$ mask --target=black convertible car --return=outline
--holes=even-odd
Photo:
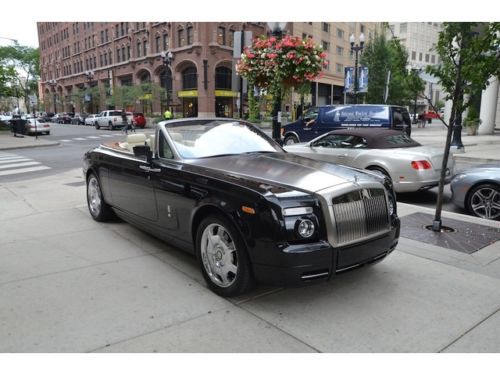
[[[231,119],[193,119],[167,121],[159,124],[155,135],[130,134],[125,142],[104,144],[86,153],[83,170],[87,185],[87,200],[90,213],[96,221],[105,221],[115,214],[134,225],[171,244],[196,254],[204,277],[212,291],[223,296],[234,296],[249,290],[256,282],[293,285],[328,279],[339,272],[382,259],[394,249],[398,242],[400,226],[396,211],[396,201],[390,180],[378,174],[301,157],[286,152],[263,132],[249,123]]]

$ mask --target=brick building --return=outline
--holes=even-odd
[[[128,109],[145,112],[149,115],[162,113],[167,104],[179,115],[186,117],[224,116],[231,117],[235,114],[238,94],[232,87],[234,31],[245,29],[253,32],[254,36],[264,34],[266,30],[265,23],[195,22],[41,22],[37,23],[40,51],[41,78],[40,97],[46,111],[65,112],[97,112],[108,107],[124,105],[118,100],[112,100],[122,86],[135,86],[147,83],[165,90],[161,95],[154,89],[138,98]],[[165,64],[161,54],[167,51],[173,52],[170,64]]]

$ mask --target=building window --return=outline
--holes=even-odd
[[[416,60],[416,51],[412,51],[411,54],[411,58],[412,60]]]
[[[184,90],[197,89],[197,72],[195,67],[187,67],[182,73],[182,78],[183,88]]]
[[[104,53],[103,56],[104,61],[104,65],[107,66],[108,64],[107,53]]]
[[[147,42],[145,39],[143,42],[143,56],[147,56]]]
[[[227,30],[223,27],[218,27],[217,36],[217,43],[220,45],[225,45],[226,43],[226,37],[225,30]]]
[[[120,62],[121,62],[120,54],[120,50],[118,47],[116,51],[116,56],[118,64]]]
[[[224,67],[218,67],[217,69],[216,67],[215,78],[215,89],[222,89],[231,90],[232,73],[231,69]]]
[[[324,23],[323,21],[322,26],[323,31],[329,33],[330,31],[330,24],[325,22]]]
[[[400,33],[406,33],[407,31],[407,23],[400,23],[399,28]]]
[[[155,39],[155,47],[156,53],[159,53],[160,51],[160,36],[156,36]]]
[[[126,61],[126,52],[125,47],[124,45],[121,49],[122,60],[125,61]]]
[[[429,62],[429,58],[430,58],[429,54],[425,54],[425,62]]]
[[[112,53],[110,50],[108,54],[109,60],[109,64],[112,64]]]
[[[431,55],[431,63],[434,64],[435,62],[435,55]]]
[[[337,28],[337,37],[340,39],[344,39],[344,31],[341,29]]]
[[[183,47],[185,44],[184,34],[184,30],[182,29],[180,30],[178,30],[178,47]]]
[[[130,60],[131,56],[131,48],[129,44],[127,47],[127,59]]]
[[[343,73],[344,69],[344,66],[342,64],[336,63],[336,72],[339,73]]]
[[[361,24],[360,27],[360,33],[364,33],[365,31],[365,25]]]
[[[323,41],[321,42],[323,50],[325,51],[329,51],[329,49],[330,43],[326,41]]]
[[[325,63],[322,68],[323,70],[328,71],[330,70],[330,60],[325,60]]]
[[[192,45],[193,43],[193,27],[191,26],[189,27],[187,27],[187,45]]]
[[[229,36],[228,34],[229,40],[229,45],[230,47],[234,47],[234,32],[236,31],[232,30],[229,30]]]
[[[419,61],[422,61],[423,55],[423,54],[421,51],[419,54]]]
[[[168,34],[163,34],[163,50],[166,51],[169,49]]]
[[[141,41],[138,41],[136,47],[137,47],[136,52],[136,57],[141,57],[141,45],[142,45]]]
[[[339,46],[336,47],[336,52],[338,56],[343,56],[344,52],[344,48]]]

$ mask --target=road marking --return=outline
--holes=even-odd
[[[39,167],[26,168],[14,169],[12,170],[0,171],[0,176],[1,176],[24,173],[36,171],[51,169],[50,167],[44,166],[37,166]]]
[[[98,139],[101,137],[97,136],[89,136],[85,138],[89,139]]]
[[[83,140],[87,140],[84,138],[73,138],[73,140],[82,141]]]
[[[34,161],[29,161],[31,162],[23,162],[14,164],[0,165],[0,169],[4,169],[21,167],[28,166],[36,165],[40,165],[42,163]]]
[[[64,139],[62,140],[58,140],[61,142],[72,142],[72,140]]]
[[[6,160],[8,161],[18,159],[23,157],[21,156],[19,156],[15,155],[17,156],[13,156],[1,157],[0,155],[0,160]]]
[[[114,137],[114,135],[108,134],[105,134],[101,135],[101,137]]]
[[[0,164],[4,164],[8,163],[24,161],[29,161],[33,159],[22,158],[24,157],[18,157],[15,159],[13,159],[7,160],[0,157]]]

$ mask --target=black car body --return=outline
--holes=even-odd
[[[293,285],[328,279],[338,272],[382,259],[394,249],[398,241],[399,229],[395,198],[390,180],[377,174],[305,158],[288,153],[253,125],[238,120],[224,119],[187,119],[168,121],[159,124],[155,136],[148,139],[142,134],[128,135],[128,142],[103,145],[86,153],[83,170],[87,183],[87,198],[91,215],[98,221],[106,220],[112,213],[171,244],[196,254],[203,274],[211,289],[223,296],[237,295],[249,289],[253,282]]]

